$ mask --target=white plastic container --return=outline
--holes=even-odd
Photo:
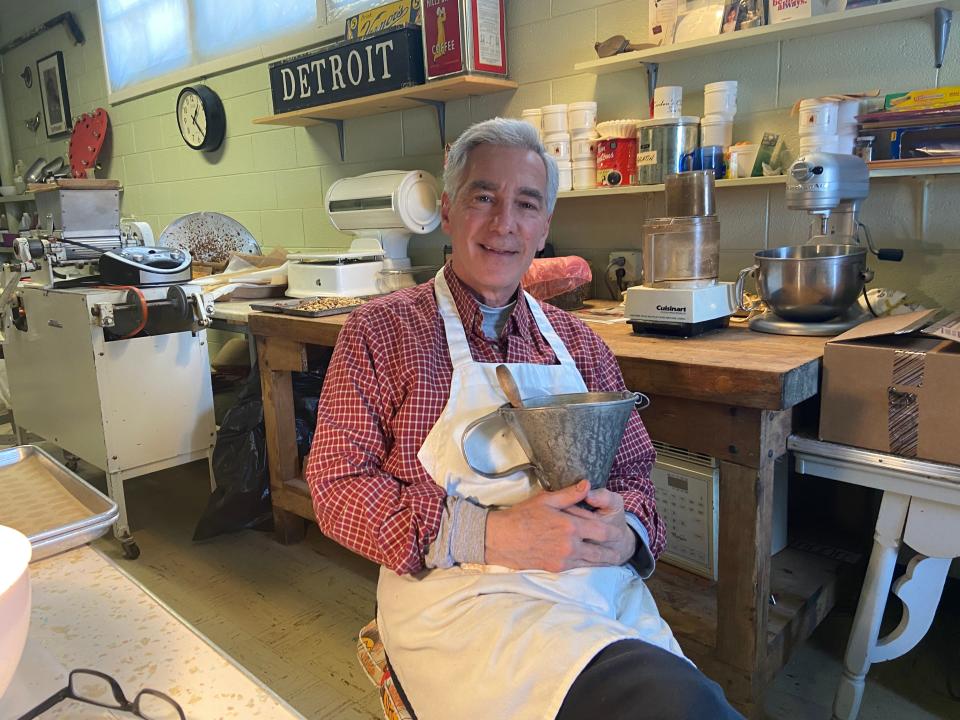
[[[573,189],[578,190],[582,190],[591,189],[596,187],[596,163],[594,158],[587,160],[575,160],[572,164],[572,181]]]
[[[521,111],[521,119],[534,127],[542,135],[542,112],[540,108],[534,108],[530,109],[525,109]]]
[[[728,150],[730,157],[730,161],[728,165],[728,177],[744,178],[751,176],[752,169],[759,149],[759,144],[743,144],[729,147]]]
[[[682,87],[678,86],[661,86],[654,89],[653,118],[658,119],[677,118],[682,115]]]
[[[575,162],[585,160],[591,160],[595,159],[596,153],[596,143],[599,138],[599,134],[592,129],[587,129],[583,130],[571,130],[571,160]]]
[[[548,134],[544,138],[544,145],[546,150],[557,160],[569,161],[571,158],[571,138],[569,133],[564,132]]]
[[[722,116],[732,121],[737,110],[737,81],[722,81],[705,85],[704,92],[704,115],[709,116]]]
[[[810,135],[819,136],[836,135],[838,131],[838,122],[839,104],[836,100],[806,99],[800,102],[799,115],[799,132],[801,136]]]
[[[567,191],[572,189],[573,180],[572,171],[572,166],[570,160],[558,160],[557,162],[559,179],[558,188],[559,191]]]
[[[833,153],[838,152],[839,139],[837,135],[801,135],[799,139],[799,151],[801,155],[813,152],[824,152]]]
[[[733,131],[733,120],[721,115],[708,115],[701,118],[701,140],[700,145],[704,147],[716,145],[724,147],[729,147],[732,143]]]
[[[569,104],[567,109],[568,125],[570,131],[588,129],[592,129],[596,126],[597,107],[597,103],[593,101],[584,101]]]
[[[556,104],[542,107],[542,130],[545,136],[551,134],[564,132],[568,132],[568,120],[567,116],[568,106],[565,104]]]
[[[857,135],[856,130],[856,125],[854,129],[848,132],[844,132],[837,135],[836,146],[835,152],[846,154],[853,154]]]
[[[0,526],[0,697],[4,694],[12,679],[25,645],[30,622],[31,596],[29,565],[32,553],[31,543],[23,534],[9,527]]]

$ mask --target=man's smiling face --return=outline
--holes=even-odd
[[[445,192],[442,198],[442,228],[451,238],[453,246],[452,268],[459,278],[477,293],[485,304],[496,307],[504,306],[513,295],[536,253],[544,247],[551,219],[546,208],[546,171],[543,160],[537,153],[520,148],[483,144],[471,150],[467,163],[467,176],[453,201]]]

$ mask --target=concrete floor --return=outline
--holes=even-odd
[[[195,544],[190,538],[209,495],[206,463],[195,463],[129,481],[125,484],[131,527],[143,554],[137,561],[123,560],[119,545],[109,535],[95,543],[154,593],[309,718],[341,720],[382,718],[375,692],[355,660],[356,631],[373,616],[377,568],[334,544],[312,527],[305,542],[284,548],[267,533],[246,530]],[[960,693],[960,593],[949,587],[934,625],[919,647],[904,657],[871,669],[860,718],[866,720],[960,718],[960,701],[950,697],[949,686]],[[820,720],[828,717],[856,598],[843,600],[779,674],[764,697],[764,711],[771,720]],[[81,463],[81,474],[103,487],[98,471]],[[895,611],[888,620],[896,624]]]

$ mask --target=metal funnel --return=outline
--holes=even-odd
[[[487,477],[502,477],[521,469],[532,468],[540,483],[547,490],[557,490],[587,478],[593,489],[605,487],[613,461],[630,417],[635,407],[645,407],[650,402],[643,394],[629,392],[599,392],[553,395],[524,399],[522,409],[506,405],[473,423],[465,430],[463,443],[466,449],[467,438],[479,425],[498,421],[506,423],[529,458],[531,463],[493,474],[476,468],[465,451],[468,462],[474,470]]]

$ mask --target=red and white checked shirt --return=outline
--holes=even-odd
[[[432,281],[368,302],[353,312],[339,335],[320,397],[316,430],[304,473],[321,531],[348,548],[402,575],[423,570],[425,553],[438,534],[447,492],[435,483],[417,458],[419,449],[447,403],[452,374],[452,366]],[[541,335],[526,302],[518,302],[498,340],[484,337],[479,304],[447,265],[444,272],[463,323],[473,358],[478,362],[557,364],[556,356]],[[608,488],[623,495],[626,510],[633,513],[648,530],[651,551],[656,558],[665,545],[665,529],[655,506],[653,485],[649,478],[656,452],[638,415],[632,415],[612,467]],[[621,391],[627,389],[612,352],[593,331],[569,313],[544,304],[549,321],[569,351],[590,391]]]

